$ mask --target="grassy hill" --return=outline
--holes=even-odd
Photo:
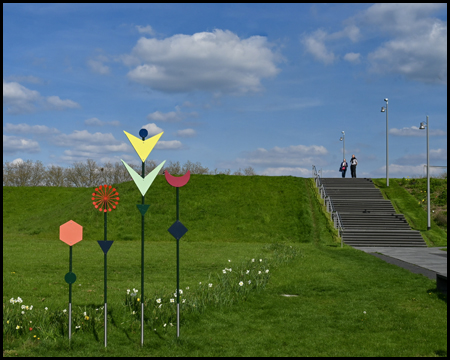
[[[230,242],[257,242],[261,243],[285,241],[303,242],[318,241],[319,237],[332,239],[335,234],[328,224],[326,218],[322,213],[311,179],[291,177],[238,176],[216,175],[192,175],[188,184],[180,189],[180,220],[189,230],[183,238],[185,242],[193,241]],[[59,226],[71,219],[83,226],[83,240],[103,240],[103,214],[95,209],[91,200],[91,195],[94,189],[86,188],[28,187],[3,187],[3,237],[29,236],[34,239],[59,239]],[[146,239],[150,241],[168,241],[173,239],[167,230],[176,219],[176,189],[168,185],[163,176],[158,176],[147,193],[145,201],[150,207],[145,217]],[[108,240],[141,240],[141,216],[135,204],[141,204],[141,195],[132,181],[115,185],[120,198],[117,208],[108,214]]]
[[[436,290],[434,281],[347,246],[342,248],[311,179],[288,177],[193,175],[189,183],[180,190],[180,219],[189,230],[180,242],[180,286],[183,290],[181,308],[181,338],[176,340],[175,304],[170,301],[176,288],[175,239],[166,231],[176,219],[176,191],[159,175],[145,197],[150,209],[146,215],[145,286],[145,344],[140,347],[140,242],[141,216],[135,205],[141,203],[140,193],[132,182],[117,185],[120,201],[117,209],[108,214],[108,240],[116,240],[108,254],[108,348],[103,345],[103,254],[95,240],[103,240],[103,215],[92,206],[91,196],[93,189],[41,187],[4,187],[3,208],[3,356],[122,356],[347,356],[447,356],[447,297]],[[73,269],[78,279],[73,286],[73,337],[69,346],[67,304],[68,286],[63,280],[68,268],[68,246],[59,240],[59,226],[72,219],[83,226],[84,240],[73,247]],[[133,297],[127,293],[135,287],[139,292]],[[13,302],[20,297],[24,303]]]

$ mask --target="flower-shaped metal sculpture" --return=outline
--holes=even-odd
[[[112,209],[116,209],[116,205],[118,205],[118,201],[119,199],[117,190],[110,185],[102,185],[95,189],[96,192],[92,193],[92,197],[93,205],[101,211],[107,212],[108,211],[112,211]]]
[[[93,193],[91,199],[95,208],[104,213],[104,241],[97,241],[104,253],[104,316],[105,314],[104,323],[104,338],[105,348],[107,345],[107,253],[112,245],[114,241],[107,241],[107,214],[113,210],[111,209],[116,209],[119,199],[117,190],[110,185],[109,186],[105,184],[95,188],[95,192]]]

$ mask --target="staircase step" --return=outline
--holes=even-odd
[[[403,214],[397,214],[391,202],[384,199],[380,190],[375,187],[371,179],[365,178],[320,178],[320,186],[323,186],[325,193],[330,199],[334,209],[339,215],[343,228],[341,235],[344,243],[353,246],[373,246],[410,247],[427,247],[419,231],[412,230],[406,220]]]

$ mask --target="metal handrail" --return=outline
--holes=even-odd
[[[315,166],[316,165],[312,165],[312,171],[315,183],[318,188],[320,184],[320,175],[319,175],[317,170]]]
[[[335,228],[339,229],[338,230],[338,234],[340,238],[341,236],[341,249],[343,246],[343,236],[341,235],[344,229],[344,228],[342,225],[339,213],[336,210],[334,213],[334,218]]]

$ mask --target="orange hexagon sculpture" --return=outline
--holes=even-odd
[[[83,227],[75,222],[71,220],[66,223],[60,226],[60,240],[61,240],[70,246],[71,246],[82,240],[82,233]]]

